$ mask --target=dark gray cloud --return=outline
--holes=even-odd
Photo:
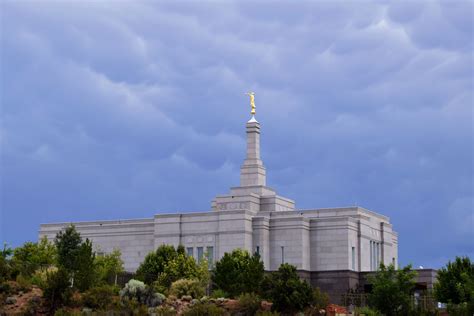
[[[160,212],[210,209],[210,199],[238,183],[238,170],[244,154],[244,123],[248,118],[245,90],[257,91],[258,116],[263,128],[262,147],[270,184],[282,194],[295,199],[301,208],[359,205],[389,215],[400,234],[401,262],[436,267],[456,255],[474,255],[473,120],[472,1],[440,2],[303,2],[293,6],[283,2],[116,2],[57,2],[3,1],[2,6],[2,106],[0,135],[2,188],[0,238],[16,245],[36,237],[39,222],[144,217]]]

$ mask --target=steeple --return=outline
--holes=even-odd
[[[266,171],[262,161],[260,158],[260,126],[259,122],[255,118],[255,116],[253,116],[246,124],[247,143],[247,147],[246,158],[241,168],[240,180],[240,184],[242,187],[249,186],[266,186]]]
[[[239,211],[244,210],[254,212],[291,211],[295,209],[294,201],[277,195],[275,190],[266,186],[266,170],[260,156],[260,124],[255,117],[255,93],[249,92],[251,111],[252,117],[246,124],[246,132],[247,144],[246,157],[242,166],[240,176],[240,186],[236,187],[231,187],[230,194],[224,195],[219,195],[212,201],[211,206],[212,210],[217,211]]]

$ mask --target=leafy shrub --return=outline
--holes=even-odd
[[[305,308],[310,306],[313,301],[313,294],[311,286],[307,282],[300,279],[296,271],[296,267],[286,263],[280,266],[278,270],[265,277],[263,284],[266,297],[270,299],[273,302],[272,309],[283,313],[293,314],[304,310]]]
[[[217,306],[213,304],[207,303],[197,303],[192,306],[189,306],[187,310],[182,314],[185,316],[201,316],[205,315],[210,316],[218,316],[227,315],[226,311],[224,309]]]
[[[58,268],[54,266],[50,266],[45,268],[40,268],[35,271],[31,278],[31,283],[43,289],[46,287],[47,277],[48,274],[55,272],[59,269]]]
[[[229,296],[229,294],[228,293],[221,289],[217,289],[213,291],[211,295],[212,298],[228,298]]]
[[[176,296],[180,298],[183,296],[188,295],[194,298],[199,298],[205,295],[205,290],[199,281],[195,279],[182,279],[172,283],[169,293]]]
[[[260,309],[261,305],[261,300],[259,296],[255,294],[251,293],[243,293],[245,294],[241,294],[238,298],[239,304],[239,310],[243,316],[244,315],[253,316]]]
[[[311,304],[314,308],[318,310],[325,309],[329,304],[329,297],[327,293],[321,291],[319,287],[316,287],[313,291],[313,300]]]
[[[148,287],[142,282],[137,280],[131,279],[126,285],[120,292],[120,296],[123,301],[132,301],[134,300],[149,307],[155,307],[162,304],[166,297],[160,293],[156,293],[152,287]]]
[[[381,314],[380,312],[374,309],[372,309],[368,307],[356,307],[354,313],[357,316],[365,315],[366,316],[380,316]]]
[[[116,287],[108,285],[103,285],[101,286],[93,287],[86,292],[82,296],[82,301],[84,306],[96,309],[107,309],[113,304],[114,300],[114,296],[118,295],[118,290]]]
[[[43,297],[46,301],[49,306],[52,310],[56,310],[57,308],[69,303],[72,295],[72,291],[70,287],[69,276],[67,272],[61,268],[56,271],[48,273],[47,276],[46,285],[43,292]]]
[[[213,277],[213,281],[217,287],[228,293],[231,297],[235,297],[242,293],[259,293],[264,274],[264,266],[258,254],[251,255],[246,251],[240,249],[236,249],[229,253],[225,253],[223,257],[218,261],[216,262]]]
[[[158,278],[156,283],[162,288],[167,289],[171,286],[172,283],[181,279],[195,279],[201,281],[202,287],[206,287],[209,281],[209,274],[207,261],[204,259],[198,264],[193,257],[187,255],[183,253],[178,253],[176,257],[172,259],[165,263],[163,272],[159,274]]]

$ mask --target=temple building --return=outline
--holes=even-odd
[[[261,126],[253,114],[251,118],[246,124],[247,151],[240,173],[240,186],[232,187],[227,194],[215,196],[209,211],[177,214],[156,214],[150,218],[121,220],[78,222],[72,222],[83,238],[88,238],[103,252],[107,253],[120,248],[126,271],[132,272],[136,270],[146,255],[162,244],[184,245],[188,253],[199,260],[205,255],[212,262],[222,257],[225,253],[237,248],[259,253],[267,271],[277,270],[281,263],[289,263],[296,266],[301,276],[309,281],[312,285],[317,286],[334,296],[356,287],[363,281],[359,278],[367,272],[376,270],[381,262],[397,264],[398,256],[398,237],[387,216],[359,207],[343,207],[301,210],[296,208],[293,200],[279,195],[266,182],[266,170],[260,155],[260,140]],[[59,231],[72,223],[63,223],[41,224],[39,234],[40,238],[46,236],[52,240]]]

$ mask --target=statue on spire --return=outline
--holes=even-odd
[[[255,93],[253,92],[247,92],[246,94],[250,97],[251,113],[253,115],[255,115],[256,111],[255,100]]]

